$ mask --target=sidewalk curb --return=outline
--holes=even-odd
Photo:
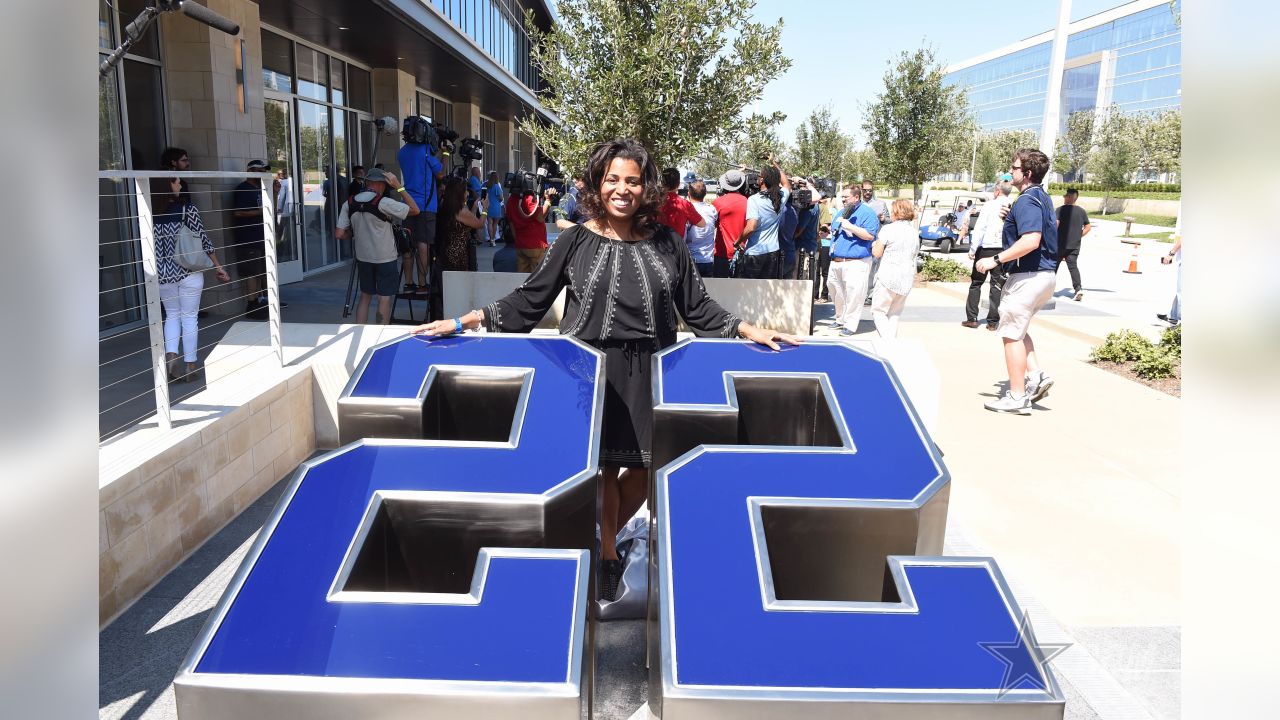
[[[1103,343],[1105,339],[1077,330],[1067,327],[1051,320],[1046,319],[1041,316],[1036,316],[1037,326],[1046,328],[1080,341],[1093,345],[1097,345]],[[927,280],[924,287],[960,300],[967,300],[967,293],[947,287],[945,284]]]

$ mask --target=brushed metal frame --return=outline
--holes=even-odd
[[[881,362],[939,474],[912,499],[891,501],[770,497],[748,497],[762,607],[770,612],[912,613],[918,608],[904,569],[910,566],[984,567],[1000,590],[1014,627],[1019,627],[1023,614],[993,558],[941,557],[949,495],[950,475],[891,364],[843,340],[806,339],[806,344],[836,344]],[[653,512],[651,572],[648,621],[650,709],[664,720],[691,718],[741,718],[745,720],[765,720],[778,717],[805,718],[848,717],[849,707],[835,704],[856,701],[875,704],[877,717],[895,716],[917,720],[980,720],[1006,711],[1022,718],[1062,719],[1066,700],[1052,672],[1043,672],[1048,693],[1033,689],[945,691],[887,688],[796,688],[753,686],[704,686],[678,683],[672,596],[670,510],[667,504],[666,476],[704,453],[850,453],[855,451],[845,416],[824,373],[795,372],[724,371],[727,400],[725,405],[690,405],[662,402],[662,357],[690,343],[743,342],[734,339],[700,338],[682,341],[654,355],[652,376],[656,418],[660,408],[664,411],[736,414],[739,406],[733,377],[822,377],[820,382],[843,442],[842,447],[702,445],[690,449],[652,474],[651,493]],[[774,591],[761,513],[764,506],[914,509],[918,517],[918,556],[887,556],[888,571],[901,601],[893,602],[778,600]],[[1043,656],[1031,638],[1027,644],[1043,670]],[[900,704],[899,714],[889,708]]]
[[[173,682],[179,714],[206,720],[238,720],[270,714],[314,720],[344,720],[355,717],[418,719],[430,711],[445,716],[474,716],[482,711],[486,717],[538,720],[574,716],[589,707],[594,670],[593,647],[585,639],[592,635],[590,594],[593,562],[584,562],[595,550],[536,548],[512,549],[482,548],[471,594],[416,593],[406,602],[472,604],[463,598],[482,596],[489,562],[493,557],[576,557],[579,563],[568,675],[563,683],[540,683],[299,676],[197,672],[197,666],[282,519],[310,469],[363,445],[438,447],[496,447],[515,450],[516,444],[464,441],[361,439],[302,462],[194,641]],[[589,496],[594,508],[605,384],[603,353],[570,336],[487,335],[485,340],[570,341],[595,358],[595,390],[585,468],[538,495],[490,493],[518,503],[525,499],[544,508]],[[407,335],[380,343],[367,350],[343,393],[349,392],[375,350],[406,339]],[[372,502],[347,552],[358,546],[359,536],[368,532]],[[354,602],[354,598],[331,591],[327,601]],[[513,425],[513,442],[518,442],[524,411]],[[485,699],[508,698],[499,711]],[[345,557],[338,573],[351,570]],[[528,393],[530,381],[526,376],[523,392]],[[398,492],[379,491],[386,497]]]
[[[411,335],[394,338],[371,346],[361,358],[339,396],[336,405],[339,442],[344,445],[364,438],[360,432],[352,427],[361,421],[381,427],[392,424],[404,424],[417,428],[417,436],[408,439],[421,439],[423,428],[423,414],[425,402],[437,378],[444,372],[490,379],[521,380],[522,384],[517,401],[511,432],[506,442],[433,440],[441,446],[466,447],[514,447],[518,446],[535,368],[509,366],[478,366],[443,364],[434,364],[429,367],[416,394],[410,397],[360,397],[352,396],[375,352],[385,347],[418,338]],[[595,349],[574,338],[569,338],[584,348]],[[486,340],[503,336],[496,334],[486,335]],[[529,339],[537,336],[507,336]]]

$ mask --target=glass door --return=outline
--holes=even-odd
[[[299,197],[295,159],[292,142],[293,130],[291,101],[268,98],[264,102],[266,125],[267,160],[277,173],[276,204],[277,271],[280,284],[302,281],[303,277],[302,258],[299,245],[301,234],[301,213],[295,212],[299,207]]]
[[[303,267],[306,272],[321,269],[338,261],[334,222],[330,217],[333,207],[329,201],[330,174],[332,153],[330,115],[330,107],[298,99],[298,141],[300,164],[298,181],[300,197],[298,209],[301,215],[302,233]]]
[[[352,145],[348,136],[347,112],[335,108],[333,112],[334,170],[327,179],[328,189],[325,194],[326,202],[326,214],[335,224],[343,203],[347,200],[350,185],[348,173],[350,164],[348,148]],[[352,246],[350,240],[338,241],[335,234],[335,249],[338,259],[347,260],[352,257]]]

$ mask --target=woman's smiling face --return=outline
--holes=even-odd
[[[599,192],[600,198],[609,216],[619,219],[626,219],[634,215],[639,208],[644,189],[640,166],[636,161],[619,157],[613,159],[606,171]]]

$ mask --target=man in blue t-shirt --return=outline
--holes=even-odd
[[[737,278],[776,279],[781,276],[782,254],[779,233],[782,216],[789,201],[791,185],[785,173],[775,163],[763,171],[760,178],[760,191],[747,199],[746,222],[738,243],[740,248],[745,239],[745,254],[737,266]]]
[[[975,269],[985,273],[1001,265],[1008,274],[1001,297],[998,331],[1003,341],[1005,361],[1009,377],[1009,390],[997,400],[985,403],[986,410],[1026,415],[1032,404],[1046,396],[1054,380],[1042,371],[1029,330],[1030,321],[1052,295],[1055,286],[1058,251],[1056,217],[1052,201],[1040,184],[1050,167],[1050,159],[1037,149],[1021,149],[1014,154],[1011,165],[1013,184],[1021,192],[1005,218],[1002,235],[1002,251],[976,262]]]
[[[844,207],[841,216],[833,221],[831,227],[832,242],[827,284],[834,306],[836,323],[841,327],[841,336],[849,336],[855,334],[859,325],[870,280],[872,265],[871,246],[881,228],[875,210],[861,202],[860,188],[854,183],[842,189],[840,197]]]
[[[444,171],[443,166],[436,156],[438,149],[423,142],[417,142],[422,136],[411,134],[410,121],[406,120],[404,136],[405,143],[397,153],[397,161],[401,169],[400,176],[408,193],[414,200],[420,210],[419,214],[408,219],[407,224],[410,229],[415,247],[416,263],[406,254],[403,261],[404,291],[420,294],[428,293],[431,257],[435,243],[437,200]],[[413,269],[416,264],[418,271],[418,283],[414,282]]]
[[[779,243],[782,254],[781,278],[786,279],[794,279],[797,254],[795,240],[795,233],[799,218],[793,202],[789,202],[784,208],[779,225]]]

